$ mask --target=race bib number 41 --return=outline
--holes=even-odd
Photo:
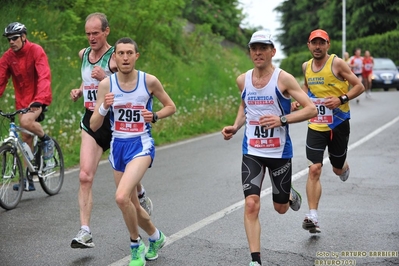
[[[96,102],[98,87],[98,85],[96,85],[92,83],[93,84],[86,85],[85,84],[83,88],[84,104],[85,108],[90,109],[88,110],[94,111],[95,104]]]

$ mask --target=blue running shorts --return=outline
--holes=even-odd
[[[147,135],[140,136],[131,138],[114,138],[111,143],[111,147],[110,151],[109,160],[113,169],[117,171],[124,172],[126,165],[130,162],[135,158],[142,156],[150,156],[152,160],[149,168],[152,166],[152,162],[155,156],[155,148],[154,141],[151,137]]]

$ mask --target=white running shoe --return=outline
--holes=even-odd
[[[344,182],[349,178],[350,170],[349,166],[347,166],[347,170],[340,175],[339,174],[340,179]]]
[[[142,194],[144,195],[139,196],[139,200],[140,204],[148,214],[150,217],[153,211],[153,205],[151,199],[145,195],[146,193]]]
[[[92,248],[95,246],[92,239],[92,234],[87,231],[83,229],[80,229],[76,237],[74,238],[73,239],[71,243],[71,248]]]
[[[311,233],[313,234],[317,233],[321,233],[321,232],[317,219],[314,218],[314,217],[309,214],[307,214],[303,222],[302,227],[303,229],[307,230]]]

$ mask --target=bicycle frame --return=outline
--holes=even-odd
[[[43,153],[45,142],[39,141],[39,137],[34,133],[20,126],[15,123],[15,116],[18,114],[25,114],[30,111],[30,108],[24,108],[11,113],[4,113],[0,109],[0,115],[8,119],[9,123],[8,135],[4,139],[0,139],[1,158],[0,191],[0,206],[5,209],[9,210],[15,208],[21,199],[23,190],[30,191],[30,185],[35,190],[33,184],[33,177],[36,176],[39,178],[39,182],[44,191],[50,196],[58,194],[62,186],[64,178],[64,162],[61,148],[55,138],[49,137],[53,143],[52,157],[48,160],[44,160]],[[26,134],[33,138],[33,151],[22,138],[21,134]],[[21,155],[25,162],[22,166]],[[27,173],[23,173],[25,168]]]
[[[44,165],[42,157],[40,155],[40,161],[33,162],[36,158],[38,136],[32,132],[15,124],[15,113],[25,113],[29,111],[29,108],[18,110],[18,111],[11,115],[7,116],[10,121],[9,124],[10,124],[9,129],[9,133],[8,137],[3,140],[0,144],[6,143],[10,143],[19,150],[23,157],[28,169],[30,173],[36,173],[40,177],[45,178],[53,174],[55,172],[46,172],[45,175],[42,170]],[[34,157],[30,159],[23,146],[24,142],[18,133],[19,132],[25,133],[33,137],[33,147],[34,151],[31,151]]]
[[[37,141],[37,135],[36,135],[28,130],[25,129],[16,125],[14,121],[10,121],[9,133],[9,137],[3,140],[4,141],[0,144],[6,143],[10,143],[20,151],[27,164],[27,166],[30,172],[34,172],[38,170],[37,168],[36,170],[34,165],[33,165],[31,160],[26,153],[23,147],[22,146],[23,142],[18,133],[18,131],[28,134],[34,137],[34,147]],[[41,161],[40,166],[43,165]]]

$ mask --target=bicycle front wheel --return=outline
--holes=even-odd
[[[64,178],[64,161],[62,152],[61,148],[56,140],[53,137],[52,139],[54,142],[54,153],[53,157],[50,161],[55,166],[52,166],[48,169],[43,171],[39,176],[39,181],[44,191],[49,195],[53,195],[57,194],[60,190],[63,184]],[[39,148],[40,152],[37,154],[42,155],[43,151],[42,147],[40,145]]]
[[[8,210],[14,209],[20,201],[22,196],[24,184],[23,171],[22,163],[17,151],[16,147],[9,144],[5,144],[0,147],[0,206],[5,209]]]

